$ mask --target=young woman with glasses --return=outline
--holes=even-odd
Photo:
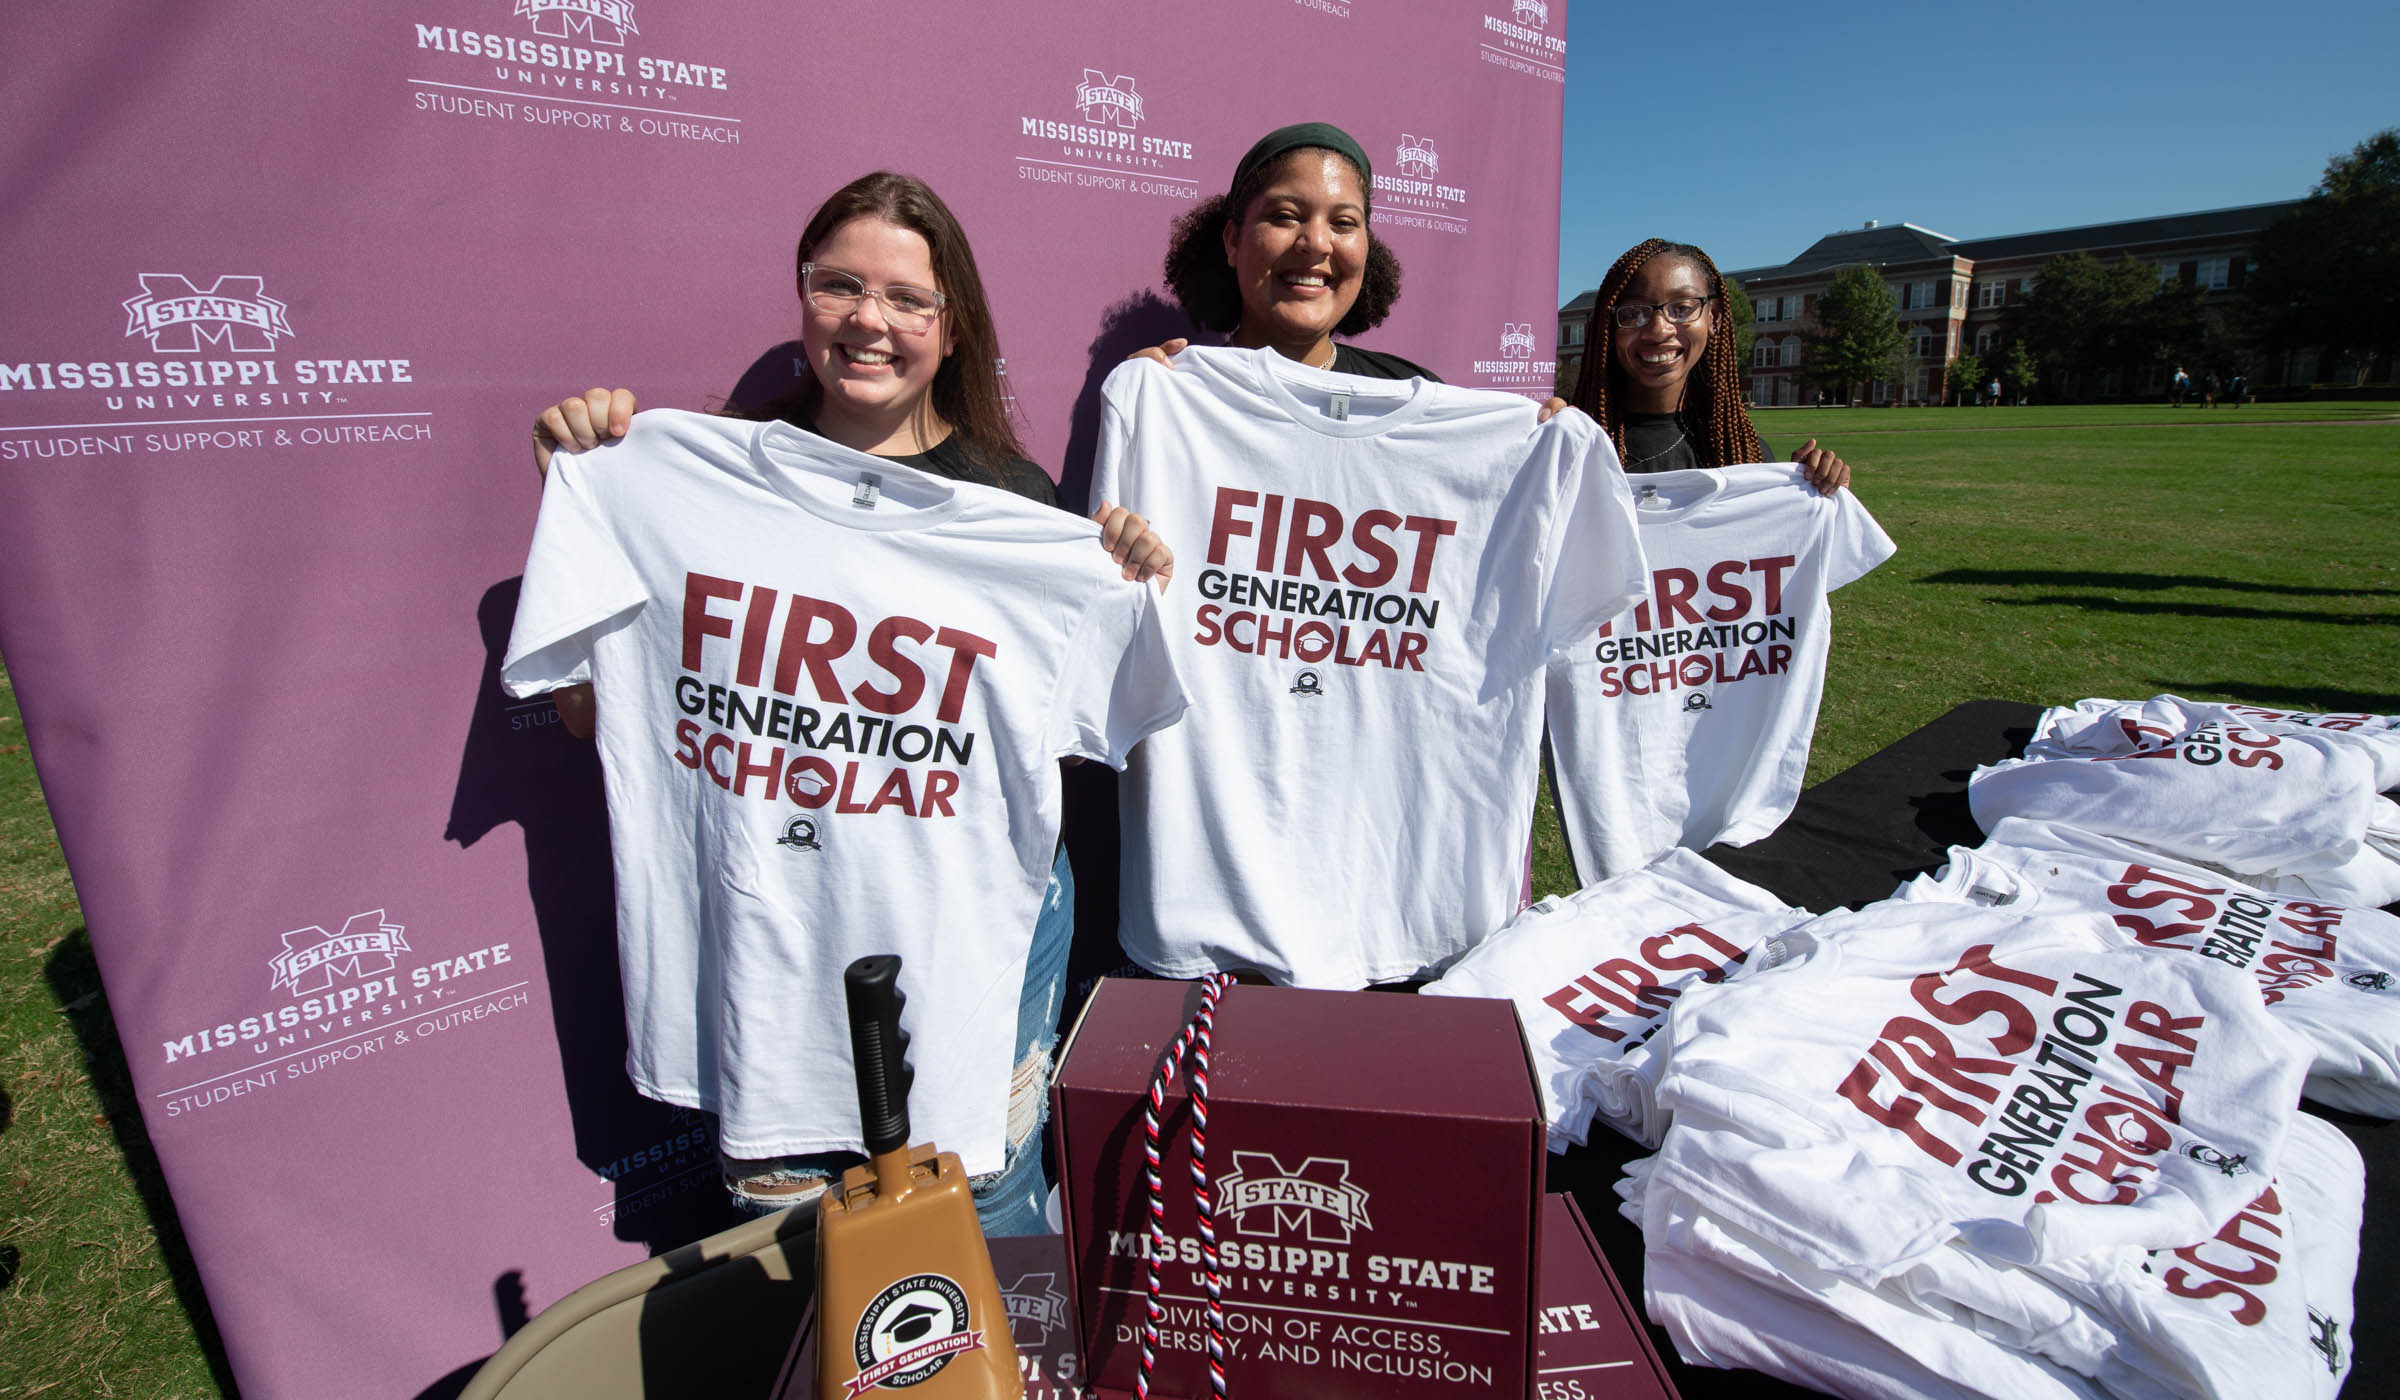
[[[754,420],[781,419],[844,446],[947,478],[993,486],[1053,505],[1059,504],[1051,478],[1022,455],[997,382],[998,339],[971,248],[955,216],[928,186],[911,176],[876,171],[841,188],[816,211],[798,242],[796,278],[802,313],[800,337],[808,373],[794,391],[764,406],[728,410]],[[1032,938],[1017,1016],[1006,1166],[971,1183],[987,1234],[1032,1234],[1046,1230],[1039,1127],[1046,1105],[1046,1065],[1061,1000],[1073,922],[1074,884],[1063,848],[1057,853]],[[723,1159],[725,1182],[737,1206],[759,1214],[810,1200],[859,1155],[835,1153],[763,1160]],[[537,466],[546,471],[553,449],[589,451],[628,432],[637,401],[629,390],[594,390],[544,409],[532,429]],[[1101,542],[1131,581],[1165,576],[1173,558],[1140,517],[1120,510],[1101,513]],[[589,738],[594,718],[589,686],[554,693],[569,730]]]
[[[1595,296],[1590,341],[1571,400],[1608,430],[1628,474],[1771,461],[1772,450],[1758,437],[1743,404],[1737,350],[1725,310],[1724,280],[1708,254],[1695,246],[1650,239],[1628,250],[1614,263]],[[1848,464],[1812,439],[1791,457],[1817,491],[1830,492],[1850,481]]]

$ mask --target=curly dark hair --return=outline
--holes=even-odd
[[[1230,194],[1207,198],[1176,219],[1162,269],[1167,287],[1196,326],[1223,334],[1238,329],[1243,313],[1242,294],[1224,254],[1223,228],[1239,219],[1288,159],[1306,154],[1340,154],[1314,146],[1298,148],[1251,173]],[[1350,337],[1383,323],[1401,294],[1402,270],[1395,253],[1369,230],[1367,256],[1357,297],[1333,333]]]
[[[1607,431],[1621,456],[1625,453],[1624,418],[1629,382],[1617,358],[1612,315],[1637,271],[1657,257],[1680,257],[1693,263],[1706,278],[1715,319],[1708,345],[1686,382],[1678,415],[1690,426],[1695,446],[1707,465],[1719,467],[1757,461],[1764,453],[1743,402],[1733,322],[1725,312],[1724,279],[1712,259],[1699,247],[1652,238],[1626,251],[1612,266],[1595,295],[1583,358],[1571,399]]]

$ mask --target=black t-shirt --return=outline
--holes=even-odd
[[[1629,475],[1698,468],[1709,465],[1700,455],[1697,438],[1675,413],[1647,413],[1627,412],[1623,420],[1624,443],[1623,468]],[[1762,461],[1780,460],[1762,437],[1760,444]]]
[[[1328,368],[1336,372],[1373,378],[1394,379],[1423,378],[1433,382],[1444,382],[1432,372],[1402,357],[1337,342],[1334,359]]]
[[[1055,484],[1041,468],[1024,458],[1010,458],[994,467],[978,462],[966,452],[961,434],[955,432],[922,453],[891,456],[887,458],[945,478],[996,487],[1054,507],[1060,505]]]

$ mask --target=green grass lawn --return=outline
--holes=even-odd
[[[1854,464],[1857,492],[1900,546],[1893,561],[1836,595],[1834,652],[1810,771],[1812,782],[1855,762],[1963,701],[1988,697],[2058,704],[2094,694],[2133,699],[2158,693],[2400,713],[2400,427],[2389,404],[2196,410],[2155,407],[1779,411],[1760,415],[1761,432],[1786,450],[1814,435]],[[221,1363],[200,1340],[210,1332],[137,1112],[69,882],[25,747],[13,692],[0,674],[0,1177],[0,1400],[34,1396],[198,1397],[230,1392]],[[1537,821],[1536,890],[1571,885],[1553,819]]]

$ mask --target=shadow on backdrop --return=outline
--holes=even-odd
[[[738,1221],[718,1184],[712,1117],[644,1098],[634,1090],[624,1071],[627,1044],[614,922],[614,891],[606,808],[596,745],[568,735],[549,699],[516,700],[499,688],[498,677],[522,581],[512,577],[485,590],[476,613],[484,654],[445,838],[467,849],[504,823],[519,827],[526,855],[527,888],[540,942],[576,1157],[598,1179],[589,1184],[591,1223],[656,1255]],[[513,1271],[492,1282],[496,1345],[524,1323],[526,1280]],[[461,1367],[421,1393],[421,1400],[456,1395],[480,1361]],[[563,1295],[588,1279],[540,1279],[538,1290]]]

